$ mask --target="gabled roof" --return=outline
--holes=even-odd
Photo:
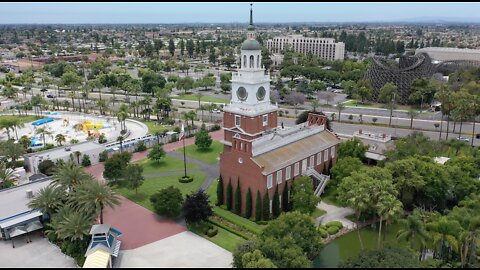
[[[263,167],[263,174],[267,175],[294,163],[302,160],[340,143],[342,141],[337,138],[335,134],[327,130],[326,130],[278,148],[251,158],[258,166]]]

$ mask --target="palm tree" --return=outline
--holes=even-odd
[[[452,95],[452,91],[447,87],[449,86],[442,86],[437,92],[435,95],[437,99],[441,102],[442,122],[443,124],[443,116],[446,115],[447,117],[447,125],[446,140],[448,140],[450,118],[450,116],[454,106]],[[441,137],[442,127],[441,126],[440,133],[440,139]]]
[[[11,140],[3,142],[0,143],[0,154],[7,157],[11,159],[11,164],[14,165],[16,160],[24,154],[25,152],[24,146]]]
[[[397,233],[397,240],[402,241],[400,240],[405,240],[410,243],[411,248],[414,249],[415,242],[420,242],[420,254],[421,252],[420,258],[424,257],[423,256],[424,250],[429,239],[429,235],[425,228],[425,226],[421,218],[419,209],[415,209],[412,214],[405,219],[400,220],[400,222],[403,226],[403,229],[400,229]]]
[[[62,165],[57,167],[56,172],[52,180],[52,184],[65,190],[74,190],[77,185],[89,178],[89,175],[84,171],[82,167],[70,161]]]
[[[74,155],[77,159],[77,164],[80,164],[80,160],[81,152],[80,151],[76,151],[73,153]]]
[[[3,189],[6,182],[10,182],[16,179],[16,176],[13,169],[9,168],[5,162],[0,162],[0,189]]]
[[[459,243],[457,238],[462,229],[458,221],[454,220],[450,220],[446,217],[440,217],[439,220],[427,224],[427,228],[432,234],[433,244],[438,255],[444,261],[452,251],[458,253],[459,249]]]
[[[68,239],[73,242],[73,241],[77,241],[82,240],[89,235],[90,230],[92,225],[91,217],[88,216],[83,213],[75,211],[72,211],[65,216],[63,220],[59,221],[56,226],[55,231],[59,239]]]
[[[319,107],[320,104],[319,103],[318,99],[313,99],[310,104],[311,104],[313,111],[316,112],[316,108]]]
[[[55,136],[55,140],[59,146],[62,146],[62,143],[67,141],[66,140],[66,139],[64,135],[62,134],[58,134]]]
[[[63,190],[52,186],[48,186],[41,189],[37,192],[32,200],[28,203],[28,207],[32,209],[38,209],[43,213],[48,215],[51,220],[53,214],[57,209],[63,205],[63,199],[65,198],[65,194]]]
[[[14,125],[13,121],[10,120],[12,119],[1,119],[0,122],[0,128],[5,128],[7,133],[8,140],[10,140],[10,129],[14,130],[13,129]]]
[[[386,225],[388,221],[397,217],[403,212],[402,204],[394,195],[387,193],[383,195],[379,196],[379,200],[375,207],[378,215],[380,216],[380,222],[378,240],[378,248],[380,248],[381,244],[382,221],[385,219]],[[385,230],[386,233],[386,227]]]
[[[74,201],[76,205],[76,209],[88,213],[95,213],[96,215],[100,214],[100,223],[103,224],[103,211],[105,206],[113,208],[121,203],[120,199],[116,193],[107,185],[99,182],[91,178],[90,181],[86,181],[79,185],[74,195],[74,199],[71,201]]]
[[[120,149],[122,153],[123,151],[123,145],[124,137],[121,135],[117,137],[117,140],[120,144]]]
[[[46,129],[48,128],[44,127],[40,127],[42,128],[38,128],[36,131],[37,134],[42,134],[43,141],[43,145],[45,149],[46,147],[46,135],[48,135],[52,133]]]
[[[339,115],[338,122],[341,122],[341,112],[345,109],[345,105],[343,103],[339,103],[336,105],[337,111],[338,109]]]
[[[407,112],[407,113],[409,116],[411,120],[410,125],[410,129],[414,128],[413,127],[413,119],[420,114],[419,113],[419,112],[415,110],[412,109]]]

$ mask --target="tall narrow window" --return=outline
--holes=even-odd
[[[294,176],[297,176],[299,173],[299,162],[298,162],[294,164]]]
[[[239,115],[235,115],[235,124],[236,126],[240,126],[241,123],[240,120],[241,119]]]
[[[310,162],[309,167],[314,167],[314,156],[311,156],[310,158]]]
[[[285,176],[287,182],[291,177],[291,166],[287,166],[289,167],[286,167],[286,174]]]
[[[247,66],[247,57],[248,56],[244,55],[243,60],[243,67],[246,68]]]
[[[257,68],[260,68],[260,57],[261,56],[257,55]]]
[[[272,174],[271,174],[267,176],[267,189],[273,188],[272,187],[273,183],[271,182],[273,182],[273,178]]]
[[[283,175],[282,174],[282,170],[278,170],[280,171],[277,171],[277,180],[276,178],[277,184],[281,184],[282,182]]]
[[[323,153],[324,159],[324,161],[327,161],[328,159],[328,149],[327,149],[325,150],[324,151],[324,155]]]
[[[317,164],[315,165],[320,165],[321,161],[321,153],[317,153]]]
[[[249,64],[250,68],[254,68],[254,57],[252,54],[250,57],[250,66]]]
[[[263,121],[263,126],[267,126],[268,124],[268,115],[263,115],[262,119]]]
[[[335,155],[335,148],[333,147],[330,148],[331,158],[334,159]]]

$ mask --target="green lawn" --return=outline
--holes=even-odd
[[[204,234],[206,224],[189,224],[188,229],[198,235],[208,240],[229,251],[233,252],[236,246],[246,241],[246,240],[234,234],[229,232],[226,230],[215,225],[212,226],[218,229],[218,234],[211,238]],[[209,224],[211,223],[206,223]]]
[[[184,170],[184,165],[183,160],[173,157],[167,155],[158,163],[150,161],[149,159],[146,159],[135,162],[135,164],[139,164],[143,166],[144,170],[144,174],[150,174],[163,172],[182,171]],[[195,170],[200,169],[196,164],[187,163],[187,174],[189,170]]]
[[[44,118],[30,115],[26,116],[22,115],[23,116],[15,115],[0,115],[0,121],[4,120],[19,119],[22,124],[23,124],[35,121],[36,120]],[[45,117],[47,117],[46,115]]]
[[[327,213],[326,212],[326,211],[316,208],[314,212],[311,215],[313,219],[315,219]]]
[[[194,179],[194,181],[187,183],[179,183],[178,178],[182,175],[181,173],[177,175],[157,177],[146,178],[142,186],[138,189],[138,193],[136,195],[135,190],[131,190],[125,187],[121,188],[117,188],[116,191],[123,196],[148,209],[154,211],[152,206],[150,202],[150,196],[160,190],[167,187],[172,186],[179,188],[183,195],[188,194],[199,189],[199,188],[207,176],[203,173],[190,174]]]
[[[165,131],[163,130],[174,131],[172,130],[176,127],[175,126],[169,125],[162,125],[154,121],[149,121],[141,120],[140,122],[144,123],[148,128],[148,133],[153,134],[158,131],[161,132]]]
[[[218,162],[217,158],[219,154],[223,152],[223,144],[217,141],[213,141],[211,146],[209,150],[204,151],[198,150],[197,146],[193,145],[187,146],[185,150],[188,157],[203,161],[207,163],[214,164]],[[183,148],[182,148],[175,150],[179,153],[183,153]]]
[[[228,101],[228,99],[224,99],[215,97],[208,96],[204,96],[202,97],[201,98],[201,102],[205,102],[222,103],[227,103]],[[197,101],[198,103],[198,98],[194,95],[181,95],[177,97],[173,97],[172,99],[184,100]]]

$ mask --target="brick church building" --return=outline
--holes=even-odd
[[[303,175],[311,176],[316,190],[323,189],[328,178],[321,174],[326,163],[332,165],[336,162],[337,154],[337,147],[340,141],[335,134],[326,129],[326,116],[309,113],[307,122],[291,127],[278,126],[278,107],[270,102],[270,79],[262,65],[261,46],[255,38],[255,33],[252,17],[252,10],[250,10],[250,24],[248,28],[247,39],[241,44],[241,52],[240,67],[237,73],[232,75],[232,95],[230,104],[224,107],[224,141],[224,150],[220,157],[220,173],[223,180],[224,192],[224,197],[226,201],[226,187],[230,181],[234,192],[239,181],[241,193],[241,213],[245,214],[247,192],[250,187],[252,198],[252,216],[255,216],[255,208],[257,196],[257,191],[260,191],[262,203],[268,191],[270,202],[268,211],[272,212],[272,201],[274,197],[275,185],[278,185],[278,191],[280,195],[288,184],[288,195],[292,182],[297,177]],[[234,203],[234,195],[233,191],[232,197]],[[280,196],[280,206],[282,201]]]

